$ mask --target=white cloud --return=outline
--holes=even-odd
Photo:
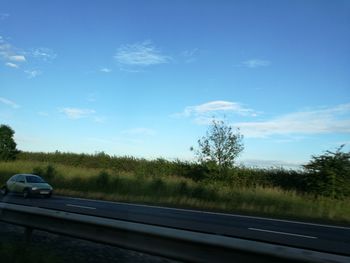
[[[128,65],[133,66],[147,66],[168,63],[171,59],[169,56],[163,55],[160,50],[159,50],[153,45],[151,41],[144,41],[144,42],[132,44],[124,45],[118,48],[117,52],[114,57],[120,64]]]
[[[20,52],[3,38],[4,37],[0,37],[0,58],[7,61],[18,62],[25,62],[26,60],[25,56],[23,55],[18,54],[23,52]]]
[[[255,59],[251,59],[249,60],[243,61],[242,64],[247,67],[250,68],[265,67],[270,65],[271,63],[271,62],[267,60]]]
[[[9,56],[8,59],[15,62],[25,62],[26,60],[25,56],[21,55],[11,55],[13,56]]]
[[[42,74],[42,71],[38,70],[26,70],[25,72],[28,76],[28,78],[34,78]]]
[[[239,127],[243,135],[247,137],[263,138],[273,135],[309,134],[343,133],[350,133],[350,104],[344,104],[329,108],[325,108],[291,113],[270,120],[257,122],[245,122],[235,123],[233,126]]]
[[[17,64],[9,62],[5,63],[6,66],[13,68],[19,68],[19,66]]]
[[[51,49],[45,48],[37,48],[30,51],[24,51],[14,46],[6,40],[4,37],[0,36],[0,59],[5,61],[5,65],[9,67],[15,68],[19,68],[21,63],[28,62],[30,67],[30,61],[35,62],[34,59],[36,59],[36,62],[47,61],[53,60],[57,56]],[[27,70],[29,69],[23,71],[28,75],[29,78],[34,78],[42,74],[42,70]]]
[[[153,136],[157,133],[152,129],[146,128],[135,128],[127,130],[126,130],[122,132],[123,134],[134,135],[140,135]]]
[[[100,71],[105,73],[109,73],[113,71],[112,70],[108,68],[101,68]]]
[[[63,113],[70,119],[79,119],[91,116],[91,115],[96,113],[95,110],[89,109],[73,108],[67,107],[62,109],[59,111]]]
[[[234,114],[242,116],[249,116],[254,117],[258,115],[258,113],[252,109],[244,107],[242,104],[236,102],[224,101],[213,101],[194,106],[190,106],[186,107],[182,113],[178,113],[173,115],[175,117],[194,117],[197,124],[207,124],[211,122],[213,115],[218,114]]]
[[[15,109],[20,108],[20,106],[14,102],[8,99],[1,97],[0,98],[0,102],[11,107]]]

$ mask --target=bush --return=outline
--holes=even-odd
[[[335,198],[342,198],[346,196],[350,196],[350,152],[343,152],[341,151],[344,146],[345,145],[341,145],[335,152],[327,151],[323,154],[318,156],[313,156],[311,161],[307,164],[304,167],[307,173],[305,182],[308,188],[307,190],[315,195],[321,195],[330,197]]]
[[[51,181],[54,180],[57,175],[57,172],[54,166],[50,164],[45,167],[47,168],[38,167],[34,167],[32,171],[33,174],[38,175],[42,177],[47,181]]]
[[[101,171],[97,177],[96,182],[98,188],[99,186],[99,190],[102,191],[104,187],[108,187],[108,186],[110,179],[110,175],[105,171]]]
[[[159,193],[163,191],[164,191],[165,185],[165,184],[162,179],[158,178],[156,179],[154,179],[151,181],[150,188],[153,193],[156,192],[154,193]]]

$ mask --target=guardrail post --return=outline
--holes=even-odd
[[[32,236],[33,228],[29,227],[25,227],[25,231],[24,233],[25,237],[25,241],[26,243],[30,243],[32,238]]]

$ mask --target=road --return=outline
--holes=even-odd
[[[0,201],[10,203],[37,207],[95,216],[122,220],[194,231],[246,239],[307,249],[318,251],[350,256],[350,227],[346,227],[326,225],[284,220],[229,214],[207,212],[151,206],[75,198],[60,196],[54,196],[49,199],[39,198],[41,197],[25,199],[21,196],[10,194],[4,197],[0,196]]]

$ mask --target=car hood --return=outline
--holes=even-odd
[[[31,183],[29,184],[31,187],[35,187],[45,189],[52,189],[52,187],[47,183]]]

